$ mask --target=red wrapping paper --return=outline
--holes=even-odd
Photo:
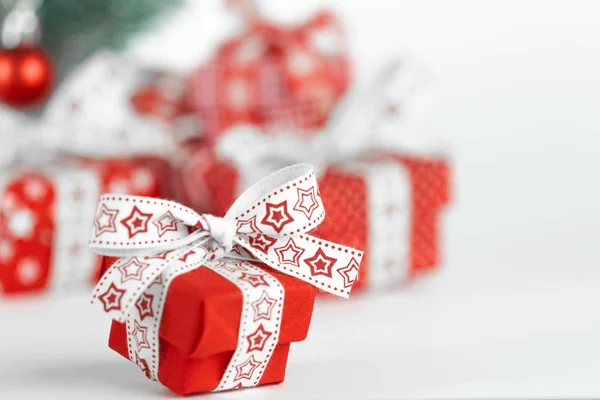
[[[60,281],[69,285],[92,285],[100,264],[100,259],[87,251],[88,221],[81,219],[95,212],[97,198],[87,197],[109,191],[148,196],[163,196],[170,192],[167,179],[169,172],[168,164],[161,160],[149,158],[132,159],[118,159],[97,161],[89,159],[80,159],[76,163],[26,167],[12,167],[0,178],[0,284],[5,294],[29,293],[46,291],[52,286],[58,272],[54,268],[53,262],[59,252],[65,254],[63,260],[69,260],[73,265],[66,266],[74,270],[60,273],[73,274]],[[88,276],[82,276],[76,268],[83,268],[83,262],[92,264]],[[60,217],[60,204],[73,204],[73,208]],[[68,237],[73,236],[71,243],[62,243],[60,237]],[[81,184],[74,184],[65,191],[64,186],[81,179]],[[90,177],[97,181],[94,185],[89,182]]]
[[[449,161],[441,157],[394,154],[380,154],[377,159],[391,160],[407,172],[410,192],[410,214],[408,238],[408,261],[406,278],[411,279],[438,268],[441,258],[440,215],[451,198],[451,167]],[[342,169],[331,167],[326,170],[319,180],[320,193],[327,211],[327,217],[315,232],[316,236],[348,246],[365,249],[367,256],[363,260],[358,279],[352,290],[360,290],[369,285],[369,253],[377,244],[372,242],[369,231],[367,196],[367,183],[364,178],[346,172]],[[202,204],[203,211],[219,215],[224,214],[238,194],[238,173],[233,163],[206,157],[202,160],[203,166],[191,179],[203,187],[203,199],[194,199],[194,204]],[[391,264],[388,268],[398,268]]]
[[[180,395],[214,390],[218,385],[234,352],[238,342],[238,334],[243,301],[241,292],[233,283],[207,268],[200,268],[179,276],[173,281],[169,289],[160,328],[160,351],[159,378],[161,383]],[[284,380],[287,359],[290,343],[306,339],[312,313],[316,288],[297,279],[265,267],[284,286],[285,298],[279,342],[260,381],[260,385],[278,383]],[[128,359],[127,332],[124,324],[113,321],[108,346]],[[102,272],[106,270],[116,259],[107,257]]]

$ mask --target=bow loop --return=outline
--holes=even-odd
[[[191,209],[171,201],[135,196],[111,194],[103,195],[100,199],[95,218],[90,246],[92,250],[106,255],[121,256],[133,253],[137,255],[151,255],[179,248],[208,235],[209,228],[206,219]]]
[[[313,168],[308,164],[297,164],[280,170],[264,178],[244,192],[226,213],[226,218],[235,218],[238,235],[259,235],[282,236],[305,233],[313,229],[323,221],[325,215],[324,208],[319,195],[317,182]]]

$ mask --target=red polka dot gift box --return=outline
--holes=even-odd
[[[306,131],[321,127],[325,124],[333,109],[350,84],[350,62],[346,49],[344,35],[340,23],[334,15],[328,12],[321,12],[299,26],[287,27],[259,18],[249,21],[247,30],[219,46],[213,58],[193,72],[190,78],[186,97],[189,108],[199,119],[203,136],[211,142],[227,129],[238,124],[252,124],[268,130],[289,127]]]
[[[355,289],[376,289],[389,287],[437,269],[441,262],[441,224],[442,213],[450,199],[451,166],[445,158],[390,154],[382,154],[375,157],[329,168],[320,178],[321,196],[329,212],[327,220],[320,227],[317,235],[322,238],[365,249],[367,255],[363,262]]]
[[[81,160],[74,162],[32,166],[10,166],[0,173],[0,285],[5,295],[49,291],[62,291],[75,286],[85,287],[93,284],[102,260],[86,249],[90,223],[94,220],[96,202],[102,193],[108,191],[148,196],[163,195],[166,189],[165,176],[168,167],[164,161],[146,158],[95,161]]]
[[[138,366],[145,375],[181,395],[200,392],[229,390],[283,382],[290,343],[304,340],[308,332],[316,289],[347,298],[357,277],[362,255],[361,251],[312,236],[308,233],[324,221],[324,207],[319,195],[315,173],[309,164],[298,164],[278,171],[261,180],[242,194],[223,217],[198,213],[175,202],[153,198],[110,194],[102,196],[99,204],[90,245],[94,251],[106,256],[103,270],[93,294],[92,303],[113,318],[109,346]],[[311,193],[314,206],[298,207],[305,193]]]

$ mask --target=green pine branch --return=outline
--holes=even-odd
[[[129,38],[138,33],[151,28],[156,19],[182,3],[184,0],[44,0],[38,14],[42,25],[42,45],[51,55],[56,65],[58,83],[62,80],[69,72],[95,51],[102,48],[107,48],[119,50],[125,47]],[[8,12],[3,9],[0,14]]]

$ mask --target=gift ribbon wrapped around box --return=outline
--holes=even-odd
[[[137,66],[126,62],[111,53],[100,52],[85,63],[58,89],[39,119],[29,118],[6,109],[0,109],[0,128],[3,141],[0,150],[0,164],[3,170],[0,176],[0,284],[6,294],[48,290],[62,291],[67,286],[90,286],[97,275],[101,260],[86,249],[87,224],[93,221],[96,203],[101,194],[108,191],[147,196],[166,196],[169,168],[166,158],[173,147],[166,127],[162,122],[139,117],[130,103],[130,95],[143,79]]]
[[[193,73],[189,82],[189,90],[186,97],[190,107],[198,116],[205,137],[214,141],[229,128],[238,124],[252,124],[266,128],[286,127],[302,130],[322,127],[339,99],[346,91],[350,82],[350,62],[346,49],[344,35],[339,22],[334,15],[328,12],[320,12],[302,25],[294,27],[280,26],[260,18],[253,19],[244,33],[222,44],[212,59]]]
[[[193,193],[193,188],[202,188],[200,197],[187,200],[197,208],[222,216],[238,193],[260,176],[295,162],[308,161],[315,165],[323,200],[330,211],[328,219],[319,227],[318,236],[350,246],[366,249],[368,255],[363,262],[360,278],[354,288],[377,288],[390,286],[438,267],[440,255],[439,224],[440,214],[450,197],[450,165],[446,149],[435,140],[419,131],[418,118],[429,102],[428,78],[424,69],[413,61],[406,60],[388,65],[367,89],[356,92],[334,116],[325,130],[312,136],[283,131],[276,134],[267,134],[251,126],[241,126],[228,130],[218,141],[213,149],[202,149],[183,172],[182,188],[189,184],[188,193]]]
[[[227,390],[283,381],[289,344],[305,338],[311,318],[315,288],[346,298],[357,277],[362,255],[361,251],[317,238],[307,234],[324,220],[325,212],[318,190],[315,174],[310,165],[298,164],[281,170],[259,181],[240,196],[223,218],[196,212],[177,203],[160,199],[107,194],[101,197],[90,243],[92,250],[104,255],[122,257],[107,268],[94,291],[93,302],[114,319],[109,343],[112,348],[138,365],[149,378],[157,380],[179,394]]]

